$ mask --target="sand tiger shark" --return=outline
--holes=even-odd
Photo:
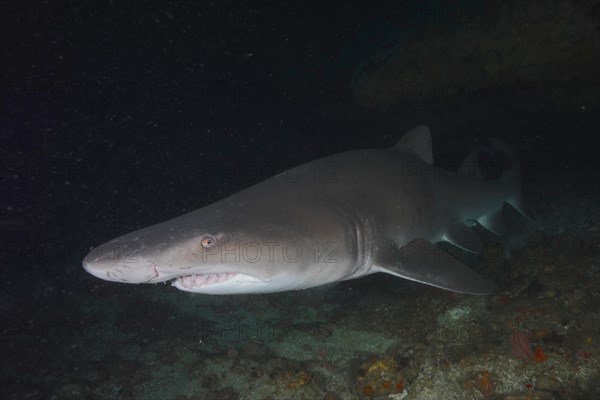
[[[481,242],[473,227],[477,225],[497,233],[502,226],[502,207],[507,203],[522,212],[520,189],[512,166],[497,180],[484,180],[473,168],[478,154],[472,153],[457,171],[446,171],[433,166],[431,134],[426,125],[409,130],[392,148],[348,151],[312,161],[284,172],[212,204],[164,222],[126,234],[93,249],[83,260],[85,270],[96,277],[109,281],[131,283],[153,283],[171,281],[173,286],[183,291],[210,294],[266,293],[303,289],[356,278],[379,272],[457,292],[482,295],[492,293],[493,286],[441,248],[436,242],[448,242],[471,253],[481,251]]]

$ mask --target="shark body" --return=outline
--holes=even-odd
[[[308,288],[382,272],[452,291],[474,294],[490,294],[493,287],[473,271],[433,244],[446,241],[471,252],[481,252],[481,243],[471,226],[477,224],[496,232],[501,224],[501,210],[505,202],[520,210],[519,182],[511,178],[511,170],[495,181],[482,180],[473,172],[474,156],[469,156],[459,171],[449,172],[433,166],[430,132],[426,126],[420,126],[410,131],[392,148],[349,151],[310,162],[282,173],[217,202],[165,222],[132,232],[97,247],[82,260],[85,270],[103,280],[130,283],[151,283],[172,281],[173,286],[183,291],[212,294],[265,293]]]

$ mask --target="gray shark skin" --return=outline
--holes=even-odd
[[[485,181],[478,176],[474,152],[457,172],[450,172],[433,167],[430,129],[420,126],[410,131],[392,148],[349,151],[313,161],[282,173],[217,202],[165,222],[132,232],[97,247],[84,258],[83,266],[87,272],[103,280],[130,283],[153,283],[169,281],[179,290],[209,294],[267,293],[308,288],[382,272],[452,291],[473,294],[490,294],[493,286],[433,243],[446,241],[471,252],[481,252],[481,243],[471,227],[476,223],[494,232],[502,232],[501,210],[505,202],[521,211],[519,184],[512,168],[496,181]]]

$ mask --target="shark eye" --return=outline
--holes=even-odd
[[[201,240],[201,244],[204,248],[209,249],[215,246],[216,242],[216,240],[211,236],[204,236]]]

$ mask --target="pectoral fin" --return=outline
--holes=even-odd
[[[391,246],[375,255],[374,266],[377,271],[391,274],[396,276],[448,290],[462,293],[482,295],[490,294],[493,290],[492,285],[485,281],[476,273],[433,244],[423,239],[415,239],[401,248]]]

